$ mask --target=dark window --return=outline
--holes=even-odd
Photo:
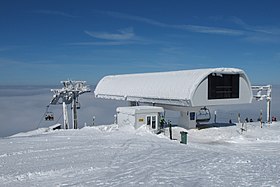
[[[190,112],[190,120],[195,120],[195,112]]]
[[[147,125],[151,125],[151,116],[147,116]]]
[[[217,74],[213,73],[208,76],[208,98],[209,100],[214,99],[222,99],[235,98],[239,98],[239,74],[232,74],[234,75],[226,74]]]
[[[156,129],[156,116],[152,116],[152,129]]]

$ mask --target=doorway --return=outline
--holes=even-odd
[[[148,115],[146,118],[147,124],[150,128],[155,130],[158,129],[158,119],[156,115]]]

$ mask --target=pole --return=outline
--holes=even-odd
[[[170,139],[172,140],[173,139],[172,136],[172,128],[171,121],[168,121],[169,127]]]
[[[72,120],[72,127],[74,130],[74,100],[72,100],[71,106]]]
[[[271,100],[269,99],[267,99],[267,121],[270,125],[270,121],[271,115],[270,117],[271,113]]]
[[[262,109],[260,112],[260,119],[261,129],[262,127]]]
[[[77,124],[78,126],[77,121],[77,106],[75,101],[74,106],[74,129],[77,129]]]
[[[241,121],[241,116],[239,112],[238,114],[238,122],[240,125]]]
[[[76,106],[77,99],[75,93],[74,96],[72,103],[72,117],[73,129],[77,129],[77,104]]]
[[[266,86],[268,87],[267,90],[267,99],[266,97],[267,101],[267,120],[270,125],[271,122],[271,97],[272,99],[271,95],[272,91],[272,86],[270,85]]]
[[[238,123],[240,126],[241,122],[241,115],[242,114],[238,113]],[[241,128],[242,129],[242,125]],[[240,131],[242,132],[242,130]]]
[[[214,123],[217,123],[217,111],[214,111]]]
[[[64,124],[64,129],[68,129],[69,127],[68,115],[67,111],[67,107],[64,101],[63,104],[63,110]]]

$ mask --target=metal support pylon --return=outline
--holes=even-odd
[[[267,105],[267,122],[270,123],[271,121],[271,106],[272,94],[271,96],[272,90],[272,86],[270,85],[266,85],[268,86],[251,86],[252,90],[257,92],[254,96],[253,94],[254,99],[258,100],[256,101],[261,101],[265,99],[266,99]],[[266,92],[264,95],[263,92],[266,91]]]
[[[72,126],[75,130],[76,129],[78,128],[77,111],[77,106],[78,98],[81,94],[86,93],[91,91],[88,85],[85,85],[86,81],[73,81],[70,80],[66,81],[61,81],[62,85],[63,83],[63,88],[59,89],[52,89],[50,90],[54,93],[53,98],[50,103],[50,104],[54,105],[61,104],[63,105],[64,127],[66,129],[70,128],[69,127],[69,123],[68,119],[67,106],[65,105],[71,104],[72,112]]]

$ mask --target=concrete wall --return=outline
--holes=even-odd
[[[186,111],[180,111],[180,115],[178,123],[178,125],[187,129],[191,129],[196,128],[196,124],[197,124],[196,120],[196,116],[199,109],[197,108],[187,108]],[[192,120],[191,118],[192,115]]]

